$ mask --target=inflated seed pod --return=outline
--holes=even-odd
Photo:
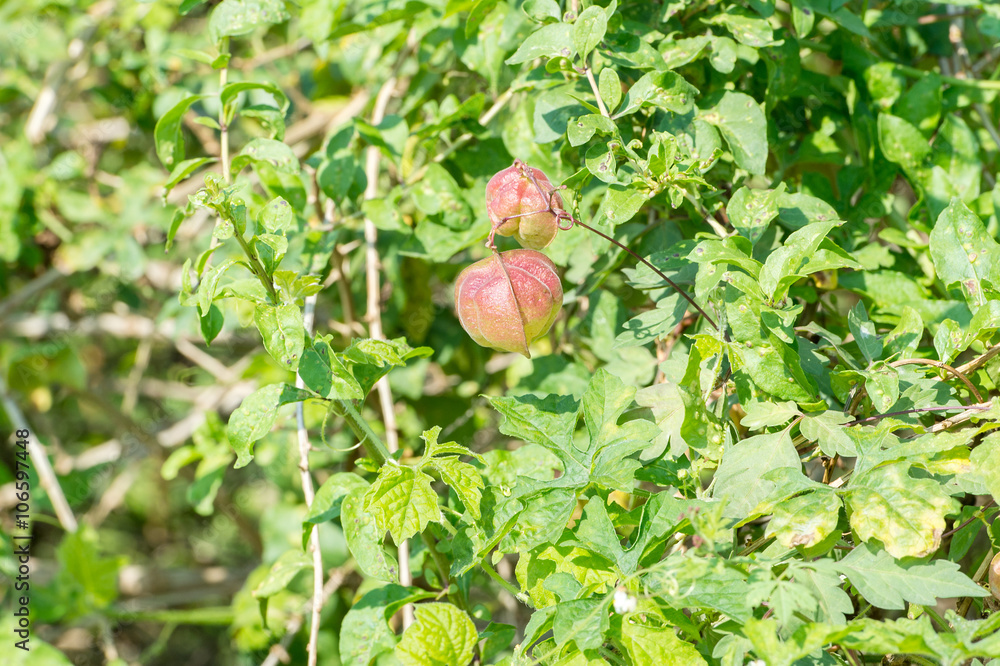
[[[491,178],[486,188],[487,211],[497,233],[503,236],[513,236],[523,248],[542,249],[551,243],[559,229],[558,216],[552,211],[563,211],[562,199],[544,173],[517,160],[512,166],[499,172]]]
[[[554,264],[542,253],[527,248],[498,253],[469,266],[460,273],[455,284],[456,310],[461,324],[475,342],[483,346],[506,352],[518,352],[530,358],[529,345],[549,331],[561,308],[563,295],[562,285]]]

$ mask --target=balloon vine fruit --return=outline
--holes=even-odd
[[[562,285],[554,264],[542,253],[527,248],[493,254],[489,257],[467,267],[459,274],[455,286],[456,307],[461,325],[475,342],[482,346],[506,352],[519,352],[530,359],[529,345],[548,332],[560,311],[563,297]]]
[[[528,165],[517,159],[513,165],[495,174],[488,183],[486,189],[487,212],[493,225],[487,246],[493,247],[493,234],[498,233],[502,236],[513,236],[523,248],[542,249],[551,243],[560,227],[560,219],[567,219],[561,197],[543,172]]]
[[[468,267],[459,274],[455,287],[456,309],[462,326],[478,345],[506,352],[518,352],[530,358],[529,345],[549,331],[561,308],[563,293],[559,276],[552,261],[536,250],[546,247],[559,231],[579,226],[618,246],[638,261],[644,263],[682,296],[718,331],[718,325],[692,298],[658,268],[613,237],[578,220],[565,210],[562,199],[544,173],[516,159],[513,165],[493,175],[486,188],[487,209],[492,225],[486,245],[492,252],[491,256]],[[526,249],[498,252],[495,243],[496,233],[513,237]]]

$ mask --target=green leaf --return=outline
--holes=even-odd
[[[204,165],[218,161],[214,158],[200,157],[202,158],[193,158],[181,161],[174,166],[164,186],[164,191],[163,196],[166,197],[173,188]],[[183,156],[183,143],[178,132],[177,140],[180,141],[181,149],[180,155]],[[172,240],[173,234],[168,237],[168,245],[167,249],[169,250],[169,244]]]
[[[757,102],[751,97],[742,93],[727,91],[717,106],[702,115],[703,119],[718,128],[728,145],[737,165],[754,175],[764,175],[768,153],[768,145],[765,116]]]
[[[649,200],[648,194],[635,183],[628,186],[613,184],[609,186],[594,221],[607,219],[611,225],[616,226],[630,221],[635,215]]]
[[[505,419],[499,426],[501,433],[529,442],[539,444],[561,457],[572,445],[573,435],[578,418],[578,403],[570,396],[548,396],[542,399],[529,395],[524,396],[490,398],[490,403]]]
[[[589,148],[586,155],[585,161],[588,171],[600,180],[609,183],[618,183],[617,174],[617,160],[611,148],[610,144],[598,143]]]
[[[523,10],[527,16],[538,22],[544,22],[548,19],[552,19],[558,21],[562,19],[562,13],[558,3],[554,0],[526,0],[523,6]]]
[[[604,9],[599,6],[592,6],[585,9],[579,16],[573,24],[572,37],[573,46],[576,52],[585,63],[589,54],[603,39],[607,29],[607,16]]]
[[[183,0],[178,10],[181,15],[186,15],[193,9],[208,1],[206,0]]]
[[[1000,436],[995,433],[986,437],[970,454],[970,461],[972,468],[972,473],[979,477],[989,490],[990,494],[995,498],[1000,498]]]
[[[946,494],[940,483],[929,478],[915,478],[909,474],[911,462],[895,462],[853,475],[848,485],[846,497],[850,511],[851,527],[863,541],[880,540],[888,553],[898,558],[909,557],[924,557],[933,553],[938,549],[945,526],[945,516],[958,512],[958,502]]]
[[[1000,290],[1000,246],[987,231],[978,217],[960,200],[952,199],[951,203],[938,217],[930,236],[930,254],[938,277],[948,288],[959,286],[970,305],[982,305],[987,299],[983,289]]]
[[[365,339],[354,339],[351,345],[339,355],[350,366],[354,376],[360,384],[363,394],[367,395],[378,380],[395,366],[402,366],[412,359],[429,356],[433,351],[428,347],[411,348],[402,338],[391,340]]]
[[[264,133],[266,138],[282,141],[284,137],[286,127],[283,112],[277,108],[269,105],[251,105],[242,107],[239,111],[241,117],[254,120]]]
[[[869,319],[863,302],[859,301],[851,310],[848,316],[849,327],[863,355],[869,364],[881,357],[883,346],[880,338],[876,333],[874,324]]]
[[[617,73],[612,67],[607,67],[601,70],[598,89],[609,113],[613,113],[621,101],[622,97],[621,83]]]
[[[929,563],[912,562],[904,565],[899,563],[884,550],[878,549],[869,544],[863,544],[854,548],[849,554],[834,565],[836,569],[845,575],[864,598],[874,606],[889,610],[904,610],[906,601],[914,604],[936,606],[938,598],[950,598],[966,596],[979,597],[987,596],[988,592],[961,572],[958,564],[944,560],[933,560]]]
[[[274,274],[288,249],[288,240],[283,236],[262,233],[254,237],[252,241],[251,246],[262,264],[266,275],[270,277]]]
[[[724,265],[736,265],[745,271],[751,276],[756,278],[759,274],[762,264],[749,256],[752,248],[748,247],[746,242],[736,237],[730,237],[721,240],[711,239],[701,241],[690,253],[687,257],[688,260],[698,263],[708,263]]]
[[[342,501],[347,494],[356,489],[365,489],[370,485],[357,474],[348,472],[338,472],[331,475],[316,492],[308,514],[303,522],[304,527],[337,518],[340,514]]]
[[[791,193],[785,192],[778,198],[779,214],[779,220],[794,231],[813,222],[821,222],[840,219],[837,212],[830,204],[820,198],[803,193]]]
[[[199,312],[202,317],[208,315],[217,291],[219,281],[230,268],[238,263],[238,260],[230,259],[220,264],[214,265],[203,275],[197,291]]]
[[[284,0],[223,0],[212,12],[208,25],[209,35],[214,43],[224,37],[246,35],[259,27],[281,23],[289,19],[290,15],[285,8]]]
[[[372,512],[381,534],[388,530],[396,545],[424,530],[429,522],[440,522],[442,518],[437,501],[438,497],[431,486],[432,478],[426,474],[407,466],[402,466],[391,462],[384,465],[379,471],[378,477],[366,493],[364,499],[364,509]]]
[[[776,486],[774,482],[765,479],[763,474],[774,469],[785,467],[800,469],[801,462],[786,429],[777,433],[754,436],[741,441],[725,451],[715,476],[713,497],[727,500],[724,515],[731,518],[740,519],[749,514],[750,510],[771,493]]]
[[[753,402],[744,406],[745,415],[740,421],[741,425],[752,430],[782,425],[786,423],[793,418],[802,414],[794,402]]]
[[[714,40],[706,34],[691,38],[674,40],[670,42],[664,42],[661,47],[665,68],[669,70],[673,70],[688,64],[701,57],[705,49]]]
[[[792,20],[796,36],[800,39],[807,37],[812,30],[816,19],[815,13],[808,5],[809,3],[805,0],[792,0]]]
[[[579,117],[576,121],[569,122],[567,126],[567,138],[571,145],[576,146],[584,144],[588,141],[597,133],[615,135],[617,131],[617,129],[613,121],[599,114],[591,114]]]
[[[656,340],[665,338],[682,320],[686,312],[686,302],[682,302],[680,296],[674,293],[660,300],[654,309],[644,312],[629,320],[622,325],[623,330],[615,339],[613,349],[643,345],[646,345]]]
[[[776,506],[772,518],[765,531],[765,536],[774,536],[781,545],[787,548],[801,547],[806,548],[817,546],[827,538],[837,528],[842,502],[832,490],[812,492],[783,501]]]
[[[443,481],[453,489],[474,519],[479,520],[481,516],[480,511],[480,504],[483,486],[483,481],[479,472],[473,465],[461,461],[453,457],[435,459],[431,464],[438,471]]]
[[[475,36],[480,25],[495,8],[498,4],[498,0],[476,0],[469,13],[469,17],[465,27],[465,35],[468,40]]]
[[[785,192],[785,186],[783,182],[776,190],[754,190],[744,187],[735,192],[725,210],[734,228],[753,245],[758,241],[767,229],[771,221],[778,216],[778,201]]]
[[[649,105],[665,109],[677,114],[685,114],[694,109],[694,100],[698,93],[696,89],[678,74],[668,71],[659,71],[646,73],[630,88],[623,101],[621,110],[614,115],[617,118],[634,113],[644,106]]]
[[[426,666],[430,664],[467,664],[472,661],[474,647],[478,638],[478,634],[473,623],[465,613],[454,606],[446,603],[428,603],[415,606],[415,622],[405,632],[395,651],[396,657],[406,666]]]
[[[473,465],[458,460],[457,455],[470,455],[482,461],[482,457],[474,454],[465,447],[453,442],[439,443],[438,439],[441,429],[438,425],[422,434],[426,447],[421,463],[421,468],[428,466],[435,468],[441,476],[443,481],[453,489],[475,520],[480,520],[480,505],[484,484],[480,472]]]
[[[878,138],[881,148],[887,159],[900,165],[906,170],[912,172],[920,168],[925,159],[930,154],[931,150],[927,140],[918,129],[903,119],[887,113],[881,113],[878,118]]]
[[[854,614],[854,603],[851,597],[843,588],[844,584],[833,561],[829,559],[810,561],[807,566],[797,567],[796,580],[804,584],[810,591],[817,601],[817,619],[836,625],[842,625],[846,623],[846,614]]]
[[[259,218],[262,227],[268,234],[281,234],[290,229],[294,220],[294,212],[288,202],[279,196],[273,199],[261,210]]]
[[[754,16],[746,10],[739,7],[731,7],[724,13],[719,14],[705,21],[706,23],[725,26],[738,41],[748,46],[757,48],[775,45],[781,42],[773,41],[773,32],[770,24],[767,20]]]
[[[284,405],[305,400],[312,395],[308,392],[287,384],[271,384],[257,390],[245,399],[230,417],[226,433],[238,457],[234,467],[238,469],[248,464],[252,459],[253,444],[267,434],[271,429],[277,417],[277,409]]]
[[[285,552],[275,561],[267,575],[252,592],[254,599],[266,599],[282,591],[288,586],[298,573],[306,569],[312,568],[312,557],[300,550],[294,549]]]
[[[815,256],[820,245],[832,229],[840,223],[835,220],[809,224],[795,231],[785,239],[783,246],[769,254],[760,272],[759,280],[761,289],[774,302],[781,300],[787,293],[788,288],[801,277],[811,273],[810,260]]]
[[[303,352],[298,368],[298,372],[305,386],[324,398],[335,400],[359,400],[364,398],[365,393],[359,383],[330,347],[326,339],[318,338],[310,347]]]
[[[422,15],[422,13],[431,7],[426,3],[414,0],[410,0],[402,7],[395,7],[391,9],[385,9],[376,5],[372,7],[374,14],[370,11],[364,15],[363,19],[355,22],[342,22],[327,38],[332,41],[344,36],[370,31],[400,21],[405,21],[409,24]]]
[[[866,377],[865,388],[874,406],[879,413],[885,413],[889,411],[899,398],[899,373],[895,368],[883,362],[877,362],[871,370],[864,373]]]
[[[468,206],[463,197],[462,190],[448,171],[440,165],[432,164],[418,184],[411,189],[411,194],[418,209],[428,215],[435,215],[442,214],[442,221],[446,226],[460,230],[466,229],[472,216]]]
[[[387,156],[393,158],[400,158],[403,153],[406,141],[409,136],[409,128],[405,119],[399,116],[390,114],[384,117],[378,126],[374,126],[359,118],[353,119],[359,135],[365,139],[368,143],[377,147]]]
[[[530,61],[540,57],[559,57],[572,58],[574,54],[573,39],[573,25],[565,23],[552,23],[543,26],[528,36],[520,45],[515,53],[504,62],[508,65],[514,65]]]
[[[231,169],[232,174],[237,174],[246,166],[252,164],[263,164],[270,165],[277,173],[298,174],[299,168],[299,161],[290,147],[283,142],[264,138],[255,138],[248,142],[237,156],[232,160]]]
[[[614,439],[621,428],[616,424],[622,414],[632,402],[636,391],[633,387],[628,387],[617,377],[600,368],[590,383],[582,401],[582,407],[585,423],[590,436],[591,446],[600,446]]]
[[[801,358],[791,346],[770,332],[766,337],[748,347],[744,344],[729,344],[730,357],[735,369],[745,372],[756,386],[777,398],[802,402],[809,402],[816,396],[816,382],[803,370]]]
[[[305,345],[305,332],[301,312],[295,304],[272,305],[268,304],[257,304],[254,313],[254,322],[262,336],[264,345],[271,356],[286,369],[296,370]]]
[[[369,666],[375,658],[386,652],[392,652],[398,640],[388,625],[388,618],[404,605],[435,595],[431,592],[411,593],[408,589],[395,584],[390,584],[369,591],[353,604],[343,619],[339,639],[339,654],[341,662],[346,666]]]
[[[761,619],[751,618],[744,624],[743,633],[752,641],[754,653],[759,657],[766,659],[769,666],[789,666],[819,650],[829,643],[837,641],[853,631],[849,628],[833,628],[826,624],[814,623],[802,624],[784,640],[778,636],[779,621],[772,619]]]
[[[848,434],[848,428],[844,425],[852,421],[852,417],[837,410],[828,410],[820,413],[806,414],[799,426],[801,435],[810,441],[817,442],[822,452],[828,456],[856,457],[858,453],[855,442]]]
[[[61,571],[83,595],[83,602],[88,610],[97,610],[105,608],[118,598],[118,571],[127,563],[123,556],[103,557],[98,550],[98,533],[90,526],[82,526],[78,531],[66,534],[56,549],[56,557]],[[68,584],[65,580],[57,579],[57,583]]]
[[[561,646],[572,640],[579,650],[595,650],[603,644],[605,635],[610,629],[609,609],[611,597],[604,599],[590,597],[557,604],[553,621],[553,635],[556,645]]]
[[[210,306],[207,314],[199,317],[200,329],[206,344],[210,346],[212,341],[216,338],[221,331],[225,321],[222,311],[213,304]]]
[[[925,136],[930,136],[937,127],[941,115],[942,95],[942,82],[940,76],[932,71],[912,85],[895,104],[893,109],[896,115],[920,130]]]
[[[903,306],[898,324],[884,338],[884,351],[887,358],[900,354],[905,358],[908,352],[915,351],[923,336],[924,324],[920,314],[913,308],[909,306]]]
[[[185,155],[182,128],[183,116],[193,104],[205,96],[199,95],[192,95],[184,98],[178,102],[157,121],[154,130],[154,139],[157,156],[166,168],[172,171],[170,180],[173,181],[178,163],[191,164],[183,159]]]
[[[250,90],[262,90],[272,95],[277,103],[282,113],[286,112],[289,106],[289,102],[282,90],[273,84],[246,81],[229,83],[220,91],[220,102],[225,108],[234,102],[240,93]]]
[[[394,558],[383,547],[384,530],[379,530],[372,512],[365,509],[366,486],[353,487],[343,498],[340,507],[341,524],[348,547],[357,565],[365,576],[387,582],[396,582],[398,578],[398,565]]]
[[[525,495],[531,494],[531,498],[515,504],[510,502],[511,508],[523,505],[524,509],[517,516],[509,533],[500,543],[498,550],[502,552],[523,552],[547,544],[557,542],[578,503],[574,491],[561,488],[552,488],[537,490],[537,486],[529,477],[518,481],[518,494]]]

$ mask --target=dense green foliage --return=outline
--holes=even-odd
[[[32,459],[32,652],[5,663],[226,664],[276,663],[590,665],[878,663],[969,664],[1000,657],[1000,569],[989,571],[1000,542],[1000,262],[1000,132],[1000,6],[986,2],[599,0],[254,0],[63,3],[36,1],[0,4],[0,423],[4,432],[29,426],[56,473],[49,481]],[[486,182],[517,159],[545,172],[571,216],[629,247],[657,270],[581,226],[561,231],[544,251],[561,273],[565,302],[551,330],[532,344],[530,357],[480,348],[458,324],[452,286],[463,267],[489,256]],[[8,641],[13,593],[17,447],[0,455],[3,639]],[[496,236],[500,250],[517,248],[514,238]]]

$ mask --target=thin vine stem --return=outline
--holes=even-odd
[[[556,222],[561,230],[568,230],[576,225],[588,230],[615,245],[648,267],[680,295],[702,316],[706,319],[717,332],[723,332],[712,317],[688,294],[678,285],[650,262],[614,238],[574,218],[565,210],[553,206],[553,194],[554,190],[546,191],[537,180],[531,167],[517,158],[513,166],[519,167],[523,175],[531,181],[540,195],[548,204],[547,208],[504,217],[494,224],[490,232],[486,246],[496,251],[494,236],[499,227],[511,219],[542,213],[548,213],[556,216]],[[563,226],[563,221],[569,222],[569,226]]]
[[[525,594],[520,591],[511,583],[505,579],[494,569],[489,561],[489,556],[488,554],[481,559],[480,564],[485,573],[506,591],[517,600],[530,608],[534,608],[532,604]]]
[[[974,515],[957,526],[943,533],[941,539],[951,536],[974,521],[983,518],[985,515],[985,511],[995,505],[996,501],[992,499],[978,509]]]
[[[662,279],[694,308],[716,331],[721,332],[721,330],[712,317],[708,315],[702,307],[688,294],[684,290],[650,262],[636,253],[625,245],[608,235],[578,220],[573,219],[574,224],[590,231],[619,247],[634,258],[648,267]]]
[[[846,425],[852,426],[889,417],[898,416],[916,413],[922,413],[944,411],[985,411],[991,408],[991,402],[977,404],[964,406],[946,406],[917,408],[895,412],[889,412],[856,420]]]
[[[241,247],[250,264],[251,271],[258,279],[264,287],[274,305],[278,305],[279,301],[278,295],[273,283],[267,276],[266,270],[255,253],[240,233],[234,235]]]

